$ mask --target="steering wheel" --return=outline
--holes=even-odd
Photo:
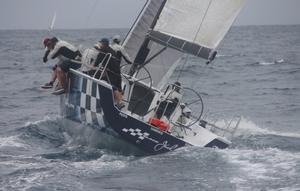
[[[150,73],[145,66],[139,67],[135,74],[132,76],[126,75],[127,71],[129,71],[126,67],[130,66],[131,68],[131,64],[126,64],[121,66],[121,76],[126,80],[129,82],[129,91],[132,91],[132,88],[135,84],[143,82],[142,83],[147,86],[151,89],[153,84],[152,78]],[[131,101],[135,102],[135,106],[133,108],[132,113],[136,109],[138,105],[144,103],[144,99],[149,95],[149,93],[137,99],[133,99],[129,97],[131,94],[131,92],[129,92],[128,95],[129,96],[122,101],[128,102]],[[139,79],[139,76],[143,76],[143,77]]]
[[[176,126],[188,128],[192,126],[199,121],[200,121],[201,115],[202,117],[204,107],[202,98],[200,94],[193,89],[186,87],[178,87],[182,93],[181,92],[182,97],[178,104],[181,104],[176,106],[181,110],[181,114],[178,120],[177,118],[176,121],[172,120],[172,117],[175,113],[172,114],[170,118],[170,123]],[[172,90],[169,94],[165,100],[170,100],[169,96],[173,93],[171,92],[176,90]],[[185,109],[189,111],[190,114],[188,116],[184,111]],[[183,120],[185,117],[186,122],[181,121],[177,121],[180,119]]]

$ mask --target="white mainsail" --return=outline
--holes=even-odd
[[[48,29],[50,33],[54,28],[54,27],[56,20],[56,12],[54,12],[54,14],[52,18],[51,23]]]
[[[175,38],[182,39],[185,43],[190,43],[211,49],[215,49],[228,31],[235,19],[245,2],[245,0],[172,0],[168,0],[154,29],[153,30]],[[175,45],[175,48],[180,48]]]
[[[170,69],[177,60],[185,53],[192,54],[210,60],[214,58],[215,54],[215,50],[231,26],[246,0],[148,0],[137,20],[131,29],[124,42],[124,45],[130,56],[135,59],[135,64],[144,65],[147,63],[147,68],[151,73],[153,81],[153,85],[160,88],[165,84],[164,76]],[[156,55],[159,51],[163,51],[160,54]],[[165,50],[163,50],[164,47],[169,47]]]

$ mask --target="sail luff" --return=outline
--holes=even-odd
[[[138,23],[143,15],[145,11],[151,0],[147,0],[144,5],[136,19],[130,29],[126,35],[126,36],[123,42],[122,41],[122,46],[126,45],[129,40],[130,39],[133,32],[135,28],[138,24]]]
[[[167,1],[165,0],[148,0],[142,10],[136,21],[127,35],[125,40],[124,41],[123,45],[131,58],[134,58],[134,63],[137,64],[142,64],[146,60],[149,55],[151,48],[150,49],[151,44],[149,40],[146,35],[149,29],[154,27],[156,24],[157,19],[163,7],[163,4]],[[136,66],[135,64],[134,66],[131,70],[125,71],[126,73],[131,75],[135,72]]]
[[[149,47],[150,39],[147,37],[146,37],[137,54],[135,58],[134,63],[129,72],[129,75],[133,75],[136,71],[137,70],[139,65],[144,65],[144,63],[148,56],[150,51]],[[159,16],[161,13],[167,0],[163,0],[163,1],[158,10],[149,28],[149,30],[153,29],[155,26],[158,20]]]
[[[142,12],[141,12],[133,26],[127,35],[124,41],[123,45],[131,58],[136,58],[139,51],[141,47],[144,43],[146,36],[148,30],[152,27],[153,23],[154,20],[162,4],[165,0],[148,0],[143,8]]]

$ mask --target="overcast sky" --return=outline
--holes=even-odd
[[[129,28],[146,0],[0,0],[0,29],[47,29],[50,25],[53,16],[56,11],[57,17],[54,28],[66,28],[70,29],[79,28]],[[300,0],[249,0],[239,16],[235,24],[240,25],[267,25],[290,24],[300,24]]]

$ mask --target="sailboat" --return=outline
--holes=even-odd
[[[134,61],[134,65],[123,65],[122,72],[123,100],[125,107],[121,108],[116,106],[114,102],[112,85],[105,81],[85,74],[80,71],[71,69],[68,75],[69,87],[68,93],[61,95],[61,108],[63,117],[70,120],[91,125],[100,129],[105,128],[112,130],[118,137],[130,143],[146,153],[151,154],[157,154],[171,151],[186,146],[227,148],[231,143],[230,137],[238,127],[239,119],[225,127],[221,128],[203,118],[203,102],[201,96],[195,90],[182,86],[180,81],[170,82],[170,78],[177,66],[183,65],[182,56],[191,55],[202,58],[208,63],[214,60],[217,53],[216,49],[230,28],[246,0],[148,0],[145,4],[123,42],[123,46]],[[105,67],[108,63],[111,55],[107,54],[104,63]],[[104,73],[106,68],[98,68]]]
[[[55,11],[51,21],[50,25],[48,29],[49,32],[53,31],[56,20],[56,13]]]

